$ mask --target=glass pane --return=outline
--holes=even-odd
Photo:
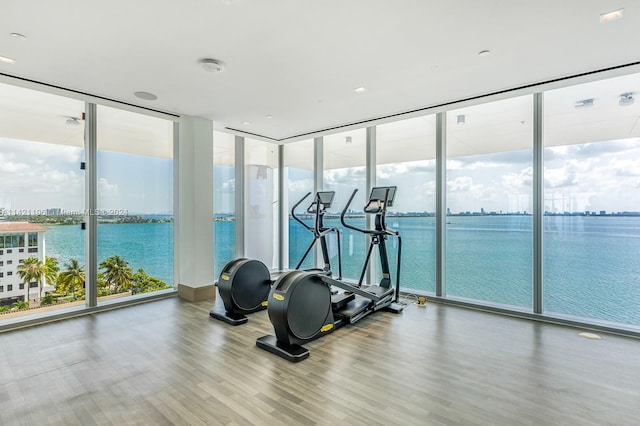
[[[61,278],[61,272],[66,272],[71,261],[84,265],[84,235],[80,227],[84,211],[84,174],[80,169],[80,164],[84,159],[84,102],[0,83],[0,184],[0,277],[0,321],[27,313],[26,308],[39,308],[27,312],[32,314],[61,307],[68,308],[72,303],[84,305],[83,276],[71,285]]]
[[[390,186],[394,185],[398,187],[393,207],[389,211],[386,224],[392,229],[401,233],[402,246],[401,286],[407,291],[414,289],[435,292],[435,211],[436,207],[435,180],[435,116],[431,115],[377,126],[376,164],[376,174],[377,186]],[[390,237],[388,248],[392,279],[395,280],[397,252],[397,240]]]
[[[214,276],[218,277],[224,265],[235,257],[235,136],[214,130],[214,148],[213,161],[214,183]]]
[[[475,299],[528,308],[532,306],[532,181],[533,101],[531,95],[451,111],[447,113],[447,182],[446,285],[447,295]]]
[[[97,110],[98,174],[98,288],[99,304],[104,296],[111,298],[157,291],[173,288],[173,122],[167,120],[107,107],[99,106]]]
[[[630,102],[624,94],[640,89],[640,73],[556,90],[545,93],[544,207],[545,211],[544,244],[544,309],[548,312],[640,325],[640,124],[640,103]]]
[[[356,188],[358,191],[349,208],[346,219],[349,223],[361,228],[365,228],[365,219],[363,211],[368,194],[365,194],[366,184],[365,176],[366,170],[366,129],[359,129],[323,137],[323,150],[324,167],[323,176],[323,190],[336,192],[331,212],[325,221],[327,226],[340,228],[342,264],[343,277],[354,280],[359,279],[366,258],[367,242],[365,235],[356,231],[343,228],[338,217]],[[337,250],[330,249],[331,258],[337,256]]]
[[[291,217],[290,211],[307,193],[312,192],[296,209],[296,214],[309,226],[314,226],[313,219],[305,214],[306,208],[313,202],[314,174],[314,140],[305,140],[284,145],[286,189],[288,217],[288,238],[284,238],[288,243],[289,264],[284,266],[294,268],[301,260],[306,250],[313,241],[313,234],[306,229]],[[307,256],[300,269],[308,269],[315,267],[314,254],[312,250]],[[337,271],[337,264],[331,267]],[[319,244],[316,245],[320,251]]]
[[[245,139],[245,257],[260,260],[271,269],[278,268],[278,201],[277,197],[278,191],[278,145],[251,139]]]

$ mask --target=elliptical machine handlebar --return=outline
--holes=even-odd
[[[358,228],[354,226],[347,224],[344,219],[347,211],[355,196],[358,190],[356,187],[341,213],[340,218],[340,220],[343,226],[347,228],[353,229],[360,232],[366,232],[366,230]]]
[[[346,213],[358,190],[356,187],[353,192],[341,214],[340,217],[341,222],[344,227],[352,229],[365,234],[388,234],[398,236],[398,232],[387,230],[386,225],[383,220],[382,222],[383,228],[382,232],[377,230],[359,228],[350,224],[346,223],[345,218]],[[380,200],[376,200],[377,209],[369,208],[369,204],[373,202],[374,200],[370,200],[364,210],[367,213],[386,214],[387,202],[389,195],[389,188],[386,188],[384,200],[380,206]]]
[[[291,216],[300,224],[314,235],[314,239],[309,246],[295,268],[297,271],[301,266],[314,246],[315,242],[320,238],[323,255],[325,271],[330,271],[329,267],[329,256],[325,239],[325,236],[333,232],[336,232],[338,256],[338,279],[342,279],[342,272],[340,246],[340,230],[336,227],[328,228],[324,226],[323,217],[325,213],[331,204],[335,194],[332,190],[331,191],[317,192],[313,201],[306,210],[308,214],[314,214],[315,218],[313,226],[309,225],[300,219],[296,214],[296,208],[313,192],[309,192],[294,205],[291,210]]]
[[[324,228],[321,217],[324,213],[324,207],[323,202],[318,195],[306,211],[309,213],[315,213],[314,227],[308,225],[297,216],[295,211],[298,207],[312,192],[308,192],[305,196],[300,199],[291,209],[291,216],[306,229],[318,237],[329,232],[333,231],[333,228]]]
[[[308,192],[305,196],[300,199],[292,208],[291,213],[292,217],[304,227],[308,230],[312,231],[312,228],[305,223],[296,215],[295,211],[298,206],[312,193]]]

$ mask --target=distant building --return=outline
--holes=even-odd
[[[49,229],[44,226],[27,222],[12,222],[0,221],[0,304],[6,304],[14,301],[34,299],[39,297],[39,283],[31,283],[27,289],[17,271],[20,260],[33,256],[44,262],[45,258],[45,232]],[[45,287],[45,291],[52,289]]]

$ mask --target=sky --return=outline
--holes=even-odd
[[[544,201],[545,211],[560,213],[564,212],[605,211],[609,212],[640,211],[640,138],[546,148],[544,152]],[[447,206],[452,213],[467,212],[523,212],[531,213],[533,209],[533,159],[531,149],[500,153],[451,158],[447,159]],[[398,190],[393,210],[401,212],[434,212],[436,199],[435,160],[426,160],[393,164],[377,165],[377,186],[397,185]],[[353,211],[364,207],[365,167],[346,168],[324,171],[324,190],[336,190],[336,199],[333,210],[338,211],[344,206],[354,188],[359,188],[358,195],[352,204]],[[289,170],[289,199],[297,199],[313,188],[311,171]]]
[[[609,212],[640,211],[640,138],[545,148],[545,189],[544,202],[546,211],[561,212],[605,211]],[[52,144],[11,140],[0,138],[0,207],[8,210],[57,208],[81,211],[84,207],[84,172],[78,167],[84,155],[80,148]],[[533,172],[531,150],[450,158],[447,162],[447,207],[454,213],[468,211],[531,212]],[[104,151],[98,151],[98,209],[126,210],[131,214],[170,214],[172,210],[172,160]],[[398,189],[394,210],[401,212],[435,212],[435,160],[425,160],[377,166],[377,186],[396,185]],[[368,194],[364,194],[365,167],[324,171],[324,189],[337,191],[333,211],[340,212],[355,188],[360,189],[350,208],[361,211]],[[215,197],[215,212],[232,212],[235,184],[232,167],[214,167]],[[289,169],[287,188],[290,206],[313,187],[311,171]]]
[[[9,210],[44,210],[54,208],[82,212],[84,208],[84,171],[80,170],[80,164],[84,159],[84,150],[80,148],[54,144],[5,139],[0,137],[0,207]],[[149,157],[105,151],[98,151],[98,210],[124,210],[131,214],[170,214],[172,210],[172,159]]]

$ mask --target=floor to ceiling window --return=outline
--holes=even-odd
[[[447,112],[446,204],[447,208],[446,237],[446,290],[448,295],[528,308],[532,308],[532,223],[533,195],[532,191],[533,165],[533,96],[523,96],[454,110]]]
[[[640,104],[633,98],[640,88],[640,73],[549,91],[544,94],[544,211],[544,308],[547,313],[562,314],[640,325]]]
[[[84,158],[84,102],[77,100],[4,84],[0,85],[0,323],[24,315],[84,304],[84,235],[81,229],[84,207],[84,174],[80,166]]]
[[[123,295],[153,292],[173,287],[173,123],[167,120],[99,105],[97,109],[98,186],[97,190],[98,238],[98,296],[118,297]]]
[[[235,216],[235,136],[214,130],[214,152],[213,156],[214,190],[214,270],[214,276],[218,276],[224,265],[235,257],[235,229],[236,225]]]
[[[387,223],[391,229],[400,232],[402,240],[402,250],[401,285],[405,291],[415,290],[435,291],[435,205],[436,196],[435,167],[435,116],[431,115],[377,126],[376,135],[376,186],[398,186],[393,207],[388,210]],[[397,239],[388,238],[389,259],[393,271],[395,269],[395,259],[397,255]]]
[[[339,218],[340,213],[345,207],[354,190],[358,190],[350,206],[346,216],[347,221],[361,228],[365,228],[365,220],[363,210],[368,196],[366,192],[366,129],[358,129],[323,137],[323,158],[324,162],[323,181],[323,190],[328,191],[335,191],[335,198],[331,211],[333,215],[327,215],[325,222],[327,226],[338,227],[341,232],[341,249],[343,274],[345,278],[358,280],[365,261],[367,242],[365,235],[356,231],[342,227]],[[333,256],[337,255],[337,251],[330,247],[330,254]]]
[[[245,143],[245,206],[244,210],[245,214],[245,257],[259,260],[272,269],[278,268],[279,261],[278,256],[278,203],[278,146],[274,144],[246,138]]]
[[[312,217],[305,212],[313,200],[314,178],[314,141],[310,139],[284,145],[285,189],[286,204],[288,213],[286,231],[284,240],[288,242],[288,266],[285,262],[285,267],[295,268],[304,255],[307,248],[313,240],[313,234],[301,225],[291,217],[291,210],[307,193],[311,193],[296,209],[296,215],[309,226],[314,227]],[[314,256],[314,251],[310,251],[300,269],[307,269],[315,267]]]

